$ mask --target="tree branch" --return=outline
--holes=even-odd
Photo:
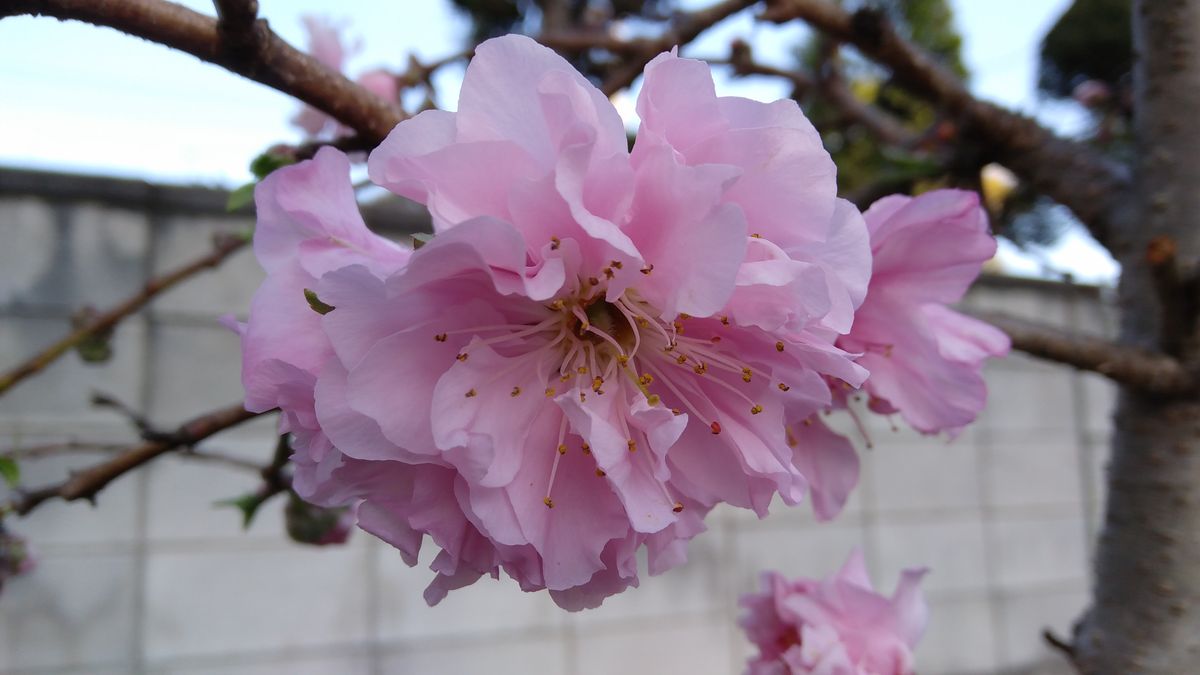
[[[402,111],[290,45],[269,29],[264,20],[252,21],[251,2],[234,0],[217,0],[222,22],[166,0],[10,0],[0,11],[0,16],[26,14],[50,16],[63,20],[75,20],[108,27],[183,51],[290,95],[334,117],[369,139],[380,142],[404,116]]]
[[[200,272],[220,265],[224,260],[247,244],[248,240],[242,236],[226,235],[217,237],[212,251],[204,256],[164,275],[149,280],[139,292],[107,311],[88,320],[69,334],[6,373],[0,375],[0,395],[28,377],[41,371],[67,352],[90,338],[111,330],[122,320],[138,311],[156,296]]]
[[[1118,344],[1099,337],[1073,335],[1061,330],[1002,313],[981,312],[973,313],[976,317],[993,325],[1008,334],[1015,348],[1036,357],[1104,375],[1119,383],[1151,394],[1177,395],[1193,391],[1197,388],[1197,376],[1175,359],[1167,355]]]
[[[704,31],[728,17],[755,4],[758,0],[723,0],[703,9],[678,15],[673,20],[671,25],[659,38],[636,41],[629,43],[638,46],[637,50],[631,50],[626,59],[615,68],[606,78],[600,88],[605,94],[610,96],[631,85],[642,72],[649,61],[659,54],[674,47],[685,45],[693,40]]]
[[[108,460],[73,474],[66,481],[34,490],[20,493],[16,498],[0,506],[0,515],[10,512],[25,516],[46,501],[57,498],[66,501],[85,499],[93,502],[96,495],[112,481],[166,453],[184,447],[190,447],[219,432],[256,417],[263,413],[247,412],[240,403],[208,413],[190,420],[165,437],[135,445]]]
[[[995,153],[995,160],[1012,169],[1041,192],[1072,210],[1100,243],[1112,250],[1123,244],[1116,236],[1120,224],[1131,221],[1134,206],[1129,171],[1082,144],[1059,137],[1028,118],[975,98],[958,78],[940,66],[935,59],[900,36],[882,13],[863,9],[853,14],[826,0],[768,0],[768,7],[761,18],[780,24],[798,18],[833,38],[853,45],[867,57],[891,69],[897,82],[964,119],[965,131],[977,137]]]

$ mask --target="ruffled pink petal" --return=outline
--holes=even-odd
[[[959,313],[939,304],[928,304],[921,307],[922,318],[931,325],[938,339],[939,351],[944,358],[961,363],[978,363],[989,357],[1000,357],[1006,355],[1011,347],[1011,341],[1007,334],[987,323]]]
[[[434,443],[470,482],[485,487],[498,487],[509,484],[524,462],[533,422],[546,407],[545,389],[551,369],[557,370],[558,363],[550,363],[557,354],[547,351],[504,358],[477,337],[461,350],[470,358],[454,362],[438,380],[432,392],[431,418]],[[551,442],[544,448],[547,452],[557,445]]]
[[[648,266],[654,266],[636,285],[641,296],[660,309],[663,317],[670,318],[681,312],[697,316],[712,316],[727,303],[734,290],[734,282],[746,248],[746,225],[739,208],[728,205],[718,205],[717,201],[724,187],[736,178],[737,171],[728,167],[689,167],[679,164],[667,147],[646,154],[636,172],[637,190],[627,230]]]
[[[814,512],[818,519],[824,521],[832,520],[840,513],[859,478],[859,458],[853,446],[845,437],[830,430],[816,415],[789,427],[795,441],[793,452],[793,463],[809,482]]]
[[[370,232],[366,227],[358,210],[352,187],[348,179],[350,165],[345,155],[336,149],[325,147],[320,149],[314,158],[276,171],[262,180],[256,188],[255,197],[258,218],[254,240],[254,253],[268,273],[296,259],[308,274],[318,277],[332,269],[354,263],[363,264],[377,274],[383,275],[399,269],[407,260],[411,252]]]
[[[978,275],[982,263],[994,256],[996,241],[987,234],[987,216],[980,208],[977,193],[957,190],[936,190],[914,198],[891,197],[877,208],[873,206],[863,214],[871,233],[874,284],[871,292],[906,302],[957,302]]]
[[[634,531],[646,533],[656,532],[675,521],[674,504],[663,486],[664,477],[659,469],[662,460],[653,460],[654,449],[645,434],[630,425],[631,411],[620,384],[603,396],[591,391],[573,390],[559,396],[556,401],[566,415],[572,427],[589,445],[598,467],[602,469],[624,505]],[[664,420],[654,424],[671,423]]]
[[[460,141],[502,140],[515,142],[546,166],[553,165],[562,135],[563,115],[547,114],[544,98],[547,94],[568,92],[572,107],[569,119],[587,125],[594,131],[597,153],[604,156],[625,152],[627,145],[623,124],[611,103],[559,55],[529,38],[517,35],[510,35],[480,44],[468,67],[459,98],[458,127]]]

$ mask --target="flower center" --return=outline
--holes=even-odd
[[[694,319],[684,313],[668,322],[632,288],[610,303],[596,289],[599,284],[583,284],[584,291],[540,305],[547,313],[534,322],[466,328],[433,336],[444,343],[450,334],[471,336],[472,340],[456,357],[467,362],[472,346],[492,345],[508,360],[506,366],[481,373],[464,394],[469,399],[496,387],[513,398],[539,394],[514,384],[513,380],[528,381],[527,373],[551,369],[543,394],[550,400],[571,392],[584,405],[594,396],[616,395],[622,401],[613,420],[626,439],[629,453],[649,444],[646,435],[629,424],[625,401],[640,394],[651,407],[666,406],[676,415],[687,413],[707,424],[713,435],[722,434],[721,416],[732,414],[730,404],[742,406],[753,416],[763,412],[765,407],[751,396],[762,396],[761,376],[734,350],[751,349],[759,358],[785,358],[785,343],[757,329],[733,328],[727,316]],[[565,414],[561,419],[553,464],[547,481],[544,504],[553,509],[552,492],[561,457],[567,453],[575,432],[569,429]],[[771,380],[781,393],[791,388],[781,381]],[[585,438],[578,444],[585,455],[591,452]],[[608,475],[597,465],[596,476]]]

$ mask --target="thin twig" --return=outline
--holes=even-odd
[[[91,318],[61,339],[0,376],[0,396],[23,380],[39,372],[72,349],[90,338],[112,330],[119,322],[138,311],[159,294],[202,271],[216,267],[248,243],[243,236],[223,235],[217,237],[212,251],[201,257],[159,277],[149,280],[140,291],[107,311]]]
[[[941,66],[936,59],[901,36],[882,12],[865,8],[853,14],[827,0],[768,0],[768,8],[760,18],[778,23],[799,19],[832,38],[853,45],[867,57],[891,69],[895,81],[962,118],[967,131],[991,148],[995,158],[1031,183],[1037,190],[1071,209],[1100,243],[1112,250],[1119,244],[1114,233],[1132,217],[1133,193],[1129,169],[1107,159],[1086,145],[1059,137],[1033,120],[975,98],[960,79]]]
[[[19,491],[15,498],[0,506],[0,514],[11,513],[26,515],[43,503],[52,499],[71,501],[83,499],[94,501],[97,494],[112,481],[162,455],[177,449],[194,445],[219,432],[254,418],[263,413],[247,412],[240,403],[208,413],[192,419],[164,438],[140,443],[103,462],[74,473],[66,481],[29,491]]]
[[[1194,391],[1197,385],[1196,375],[1175,359],[1167,355],[1117,344],[1100,337],[1075,335],[1055,328],[1002,313],[981,312],[973,313],[976,317],[993,325],[1008,334],[1015,348],[1036,357],[1104,375],[1117,382],[1152,394],[1177,395]]]
[[[9,0],[0,10],[0,16],[26,14],[50,16],[63,20],[75,20],[108,27],[183,51],[290,95],[330,115],[373,141],[381,141],[405,116],[400,109],[288,44],[272,31],[263,20],[253,21],[252,49],[240,48],[238,42],[227,37],[232,28],[244,25],[248,3],[229,0],[217,4],[225,7],[225,38],[217,20],[166,0]]]
[[[701,33],[730,16],[755,4],[758,0],[723,0],[704,9],[678,15],[674,17],[669,28],[657,39],[630,41],[636,48],[630,50],[626,57],[605,79],[600,89],[609,96],[631,85],[642,72],[647,63],[660,53],[691,42]]]

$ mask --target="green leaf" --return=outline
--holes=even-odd
[[[0,477],[11,487],[15,487],[19,484],[20,478],[20,470],[16,460],[11,457],[4,456],[0,456]]]
[[[249,182],[235,189],[229,194],[226,205],[226,212],[232,212],[237,211],[253,203],[254,196],[254,192],[257,182]]]
[[[259,494],[253,493],[248,493],[238,497],[213,502],[215,507],[232,507],[237,509],[241,512],[243,521],[243,528],[248,530],[258,510],[265,501]]]
[[[309,289],[303,289],[304,296],[311,309],[319,314],[323,315],[327,314],[335,309],[335,307],[322,302],[318,297],[315,292]]]
[[[279,168],[293,164],[296,162],[295,158],[287,155],[273,153],[269,151],[263,153],[258,156],[251,162],[250,167],[251,172],[260,180]]]
[[[104,363],[111,359],[113,352],[111,341],[111,331],[103,334],[89,336],[76,345],[76,351],[84,362],[93,364]]]

